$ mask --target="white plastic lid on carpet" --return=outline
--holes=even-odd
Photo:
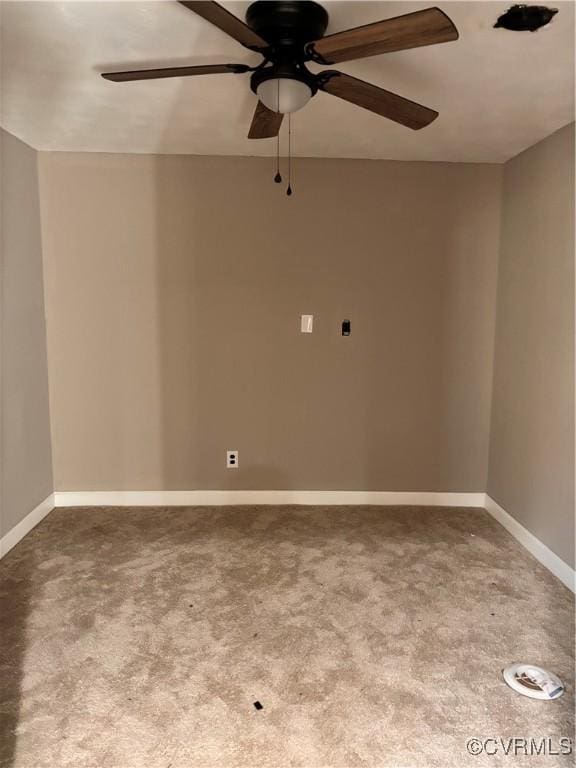
[[[522,695],[541,700],[553,700],[559,698],[564,692],[564,685],[558,676],[538,666],[522,663],[515,663],[503,670],[504,680],[511,688]]]

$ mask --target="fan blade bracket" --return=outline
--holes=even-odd
[[[252,71],[256,68],[247,65],[241,64],[226,64],[227,68],[233,73],[240,74]]]
[[[336,62],[328,60],[320,54],[315,50],[315,42],[309,42],[304,47],[304,54],[307,60],[313,61],[315,63],[320,65],[327,66],[334,65]]]
[[[340,76],[342,74],[336,70],[326,70],[321,72],[316,75],[316,79],[317,85],[319,90],[324,90],[324,86],[328,83],[330,79]]]

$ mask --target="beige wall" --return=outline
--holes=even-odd
[[[559,131],[512,160],[504,168],[502,235],[499,271],[494,385],[488,493],[504,508],[569,564],[574,563],[574,124]]]
[[[0,129],[1,203],[1,256],[2,260],[1,287],[1,445],[0,459],[1,473],[0,538],[17,524],[53,491],[47,372],[46,341],[37,164],[37,152]]]
[[[570,564],[574,563],[574,129],[571,125],[501,167],[371,161],[296,160],[295,195],[290,199],[271,181],[272,163],[263,159],[170,157],[40,153],[40,177],[55,484],[58,490],[260,488],[484,491]],[[2,136],[3,293],[2,312],[2,509],[0,533],[5,533],[52,490],[39,206],[35,152],[5,132]],[[315,314],[315,333],[299,334],[299,314]],[[241,470],[225,470],[225,450],[239,449]],[[352,319],[352,337],[340,337],[341,319]]]
[[[41,179],[55,482],[58,490],[267,488],[483,491],[486,485],[496,287],[501,168],[497,166],[360,161],[296,160],[293,198],[272,182],[272,161],[252,158],[201,158],[41,153]],[[240,450],[240,470],[225,470],[225,449]],[[299,333],[300,313],[316,315],[313,335]],[[352,336],[342,339],[339,325],[344,317],[352,320]]]

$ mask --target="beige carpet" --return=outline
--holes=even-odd
[[[573,756],[468,756],[465,745],[469,738],[549,738],[573,737],[573,604],[570,593],[482,510],[357,507],[349,508],[237,508],[56,510],[1,562],[3,736],[0,765],[12,768],[337,768],[368,767],[573,766]],[[517,695],[503,684],[501,668],[514,660],[528,660],[552,668],[569,684],[569,692],[557,702],[537,702]]]

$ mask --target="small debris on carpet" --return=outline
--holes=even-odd
[[[255,701],[254,704],[255,709],[257,710],[261,710],[263,709],[263,705],[258,701]]]

